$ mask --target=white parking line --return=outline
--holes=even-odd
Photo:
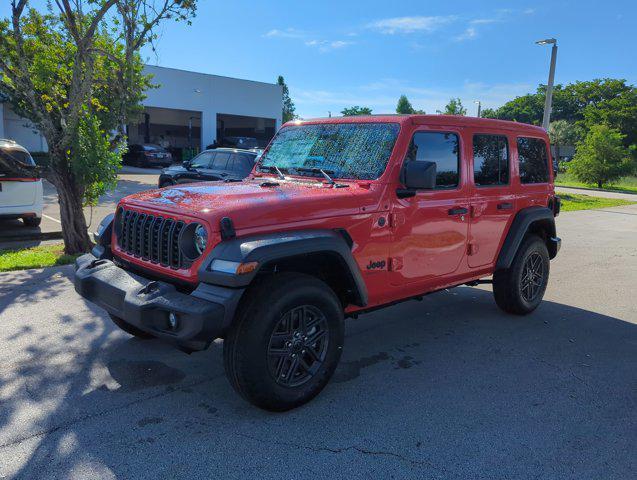
[[[61,224],[61,221],[53,217],[49,216],[45,214],[42,215],[42,216],[48,219],[56,222]]]

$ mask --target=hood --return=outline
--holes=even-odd
[[[123,199],[122,204],[134,205],[148,210],[161,211],[176,215],[182,214],[206,220],[212,228],[218,226],[220,218],[231,217],[237,230],[267,225],[279,224],[345,215],[355,215],[364,210],[368,212],[373,209],[373,196],[369,185],[361,186],[354,182],[343,188],[334,188],[324,183],[311,181],[277,180],[278,186],[260,186],[266,181],[274,181],[271,177],[229,183],[207,182],[151,190],[135,194]]]

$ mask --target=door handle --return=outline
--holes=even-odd
[[[497,205],[497,209],[500,210],[509,210],[513,208],[513,203],[508,202],[504,202]]]
[[[458,207],[450,209],[448,211],[449,216],[450,215],[463,215],[468,213],[468,209],[463,207]]]

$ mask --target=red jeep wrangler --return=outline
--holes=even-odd
[[[121,199],[116,212],[101,221],[93,252],[76,260],[75,288],[81,295],[104,308],[119,327],[134,336],[159,338],[189,352],[206,349],[215,338],[224,338],[224,365],[231,384],[245,399],[264,409],[282,411],[296,407],[315,397],[331,378],[341,356],[344,318],[456,285],[492,282],[496,304],[510,314],[531,313],[542,300],[549,276],[549,262],[560,250],[554,220],[561,205],[554,192],[548,137],[542,128],[517,123],[455,116],[412,115],[335,118],[288,123],[279,131],[248,178],[238,183],[199,183],[148,191]]]

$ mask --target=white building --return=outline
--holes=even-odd
[[[282,113],[282,91],[279,85],[146,65],[145,72],[153,75],[152,83],[160,86],[147,92],[147,98],[143,101],[144,113],[128,126],[129,143],[167,143],[174,149],[202,149],[216,141],[221,142],[223,138],[240,136],[256,138],[261,147],[265,145],[281,125]],[[32,152],[46,151],[46,142],[29,121],[16,116],[0,98],[0,138],[12,138]]]

